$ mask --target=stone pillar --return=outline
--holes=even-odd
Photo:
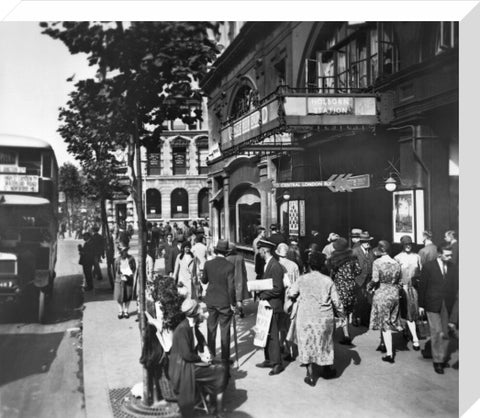
[[[163,142],[161,158],[162,156],[162,162],[163,174],[169,176],[167,175],[172,175],[172,157],[173,159],[171,144],[171,139],[167,139]],[[167,213],[170,213],[170,209],[169,212]]]
[[[171,219],[171,193],[172,191],[171,186],[170,188],[166,188],[162,190],[161,194],[162,204],[162,218],[165,219]]]
[[[224,211],[225,233],[225,240],[230,241],[230,218],[229,197],[229,177],[225,176],[223,179],[224,203]]]
[[[261,225],[268,229],[268,223],[269,219],[268,214],[268,208],[269,206],[268,201],[268,197],[271,193],[263,189],[259,189],[260,196],[260,200],[261,208],[260,206],[261,220]],[[258,164],[259,172],[259,183],[268,179],[267,163],[266,159],[262,159]]]

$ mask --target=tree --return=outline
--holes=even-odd
[[[58,22],[47,23],[42,22],[44,33],[65,43],[72,54],[87,53],[89,65],[98,67],[98,85],[107,102],[115,103],[116,109],[112,115],[115,122],[123,119],[125,125],[114,123],[114,133],[118,127],[128,138],[129,164],[133,179],[132,195],[135,201],[139,220],[138,227],[139,241],[145,245],[143,206],[142,201],[142,184],[139,153],[140,144],[148,148],[157,142],[164,121],[179,118],[189,125],[201,118],[201,106],[195,106],[201,99],[201,95],[196,87],[198,82],[206,73],[219,52],[212,37],[217,29],[216,23],[208,22]],[[145,339],[145,297],[144,293],[145,279],[145,258],[144,245],[139,246],[139,266],[140,325],[143,344]],[[149,404],[150,398],[148,391],[149,377],[144,368],[144,400]],[[125,137],[121,135],[118,142],[123,146]]]
[[[65,196],[65,203],[67,214],[68,227],[71,233],[72,229],[72,218],[74,205],[80,202],[83,196],[83,182],[79,171],[77,167],[70,163],[64,163],[59,170],[59,190],[64,192]]]

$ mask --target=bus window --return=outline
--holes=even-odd
[[[42,167],[42,177],[47,178],[51,178],[51,166],[52,162],[51,160],[51,156],[47,154],[43,154]]]
[[[40,176],[41,164],[41,153],[38,152],[38,150],[25,150],[19,153],[19,167],[26,167],[26,175],[35,175]]]

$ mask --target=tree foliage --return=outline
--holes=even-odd
[[[83,195],[83,182],[79,170],[76,166],[72,164],[67,162],[62,165],[59,170],[59,190],[64,192],[67,200],[71,202],[79,202]]]

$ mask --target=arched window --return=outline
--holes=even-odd
[[[188,198],[188,194],[186,190],[182,188],[178,188],[173,190],[171,196],[171,214],[172,218],[189,218],[189,211],[188,204],[189,206]]]
[[[161,216],[161,193],[156,188],[151,188],[146,190],[146,207],[147,217],[156,217]]]
[[[233,118],[237,118],[255,108],[256,103],[254,102],[258,101],[258,91],[253,88],[248,82],[249,81],[244,80],[243,84],[236,93],[234,98],[232,104],[229,117]]]
[[[208,217],[209,213],[208,196],[208,189],[206,188],[202,188],[204,189],[201,189],[198,195],[198,211],[199,217],[203,218]]]

